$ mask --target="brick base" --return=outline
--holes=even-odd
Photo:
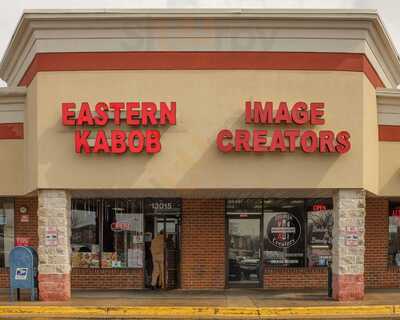
[[[278,268],[265,268],[264,273],[264,288],[267,289],[327,289],[327,268],[282,268],[276,267]]]
[[[71,299],[71,287],[70,274],[39,274],[39,299],[43,301],[65,301]]]
[[[144,269],[108,269],[86,268],[88,269],[80,268],[72,268],[71,279],[72,288],[97,289],[144,289]]]
[[[333,274],[332,284],[333,294],[333,298],[339,301],[343,301],[362,300],[364,297],[364,275],[339,275]]]

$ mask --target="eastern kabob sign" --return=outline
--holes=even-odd
[[[311,129],[302,131],[297,127],[289,129],[276,128],[272,130],[258,129],[263,125],[276,125],[317,126],[325,124],[324,113],[325,104],[321,102],[317,102],[308,104],[304,102],[296,102],[290,108],[288,102],[281,102],[275,106],[270,100],[264,103],[255,101],[255,102],[248,101],[245,105],[245,123],[251,125],[256,125],[257,129],[250,130],[246,129],[238,129],[233,131],[229,129],[224,129],[219,132],[216,139],[216,143],[219,150],[224,153],[237,152],[294,152],[299,149],[306,153],[313,153],[317,152],[326,153],[338,153],[342,154],[347,152],[351,149],[350,137],[350,133],[346,131],[341,131],[336,133],[331,130],[322,130],[318,131]]]
[[[161,102],[157,104],[153,102],[109,102],[111,103],[99,102],[92,107],[86,102],[82,102],[79,106],[75,103],[62,103],[62,122],[64,126],[75,126],[75,153],[105,153],[122,154],[126,152],[137,153],[145,152],[150,154],[154,154],[161,151],[161,134],[159,130],[154,128],[144,128],[148,126],[157,126],[176,125],[176,102]],[[113,129],[106,133],[103,128],[109,124],[114,125]],[[127,130],[121,129],[126,125],[129,129]]]
[[[245,123],[256,127],[251,130],[247,129],[221,129],[216,136],[217,149],[224,153],[239,152],[294,152],[299,149],[306,153],[337,153],[342,154],[348,152],[351,147],[349,131],[340,131],[336,133],[331,130],[313,130],[313,126],[325,125],[324,112],[325,103],[319,102],[312,103],[296,102],[290,107],[287,102],[281,102],[276,105],[272,102],[246,101],[245,106]],[[161,133],[155,126],[176,125],[176,102],[162,102],[158,103],[150,102],[99,102],[91,106],[86,102],[79,103],[67,102],[62,104],[62,122],[64,126],[75,127],[75,153],[105,153],[122,154],[126,152],[155,154],[161,151]],[[267,130],[259,127],[264,125],[273,126],[274,125],[292,125],[283,129],[279,127],[271,130]],[[299,126],[308,126],[306,130],[300,130]],[[108,124],[112,124],[112,128],[104,129]]]

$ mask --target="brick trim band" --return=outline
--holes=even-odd
[[[24,124],[22,123],[0,123],[0,140],[11,139],[23,139],[24,137]]]
[[[300,70],[323,71],[346,71],[363,72],[371,82],[374,87],[385,87],[379,76],[364,54],[356,53],[275,52],[81,52],[71,52],[69,53],[38,53],[27,70],[20,82],[19,86],[28,86],[39,71],[74,71],[115,70]]]
[[[378,127],[379,137],[379,141],[400,141],[400,126],[390,125],[379,125]]]

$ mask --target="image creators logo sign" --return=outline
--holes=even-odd
[[[275,104],[270,101],[263,102],[255,101],[247,101],[245,105],[245,116],[246,124],[255,126],[254,130],[242,129],[231,130],[229,129],[223,129],[218,132],[216,139],[216,143],[219,150],[224,153],[239,152],[294,152],[299,149],[306,153],[336,153],[341,154],[346,153],[351,149],[350,137],[350,133],[344,130],[337,132],[330,130],[315,130],[314,127],[325,125],[324,112],[325,104],[322,102],[315,102],[307,103],[299,101],[291,105],[284,101]],[[258,128],[263,125],[268,126],[268,130]],[[307,130],[300,130],[299,126],[305,126]],[[285,128],[280,128],[280,126],[285,126]]]
[[[293,214],[287,213],[277,213],[269,222],[267,228],[267,232],[268,240],[275,246],[282,249],[289,248],[296,244],[299,240],[302,232],[300,224],[298,220]]]

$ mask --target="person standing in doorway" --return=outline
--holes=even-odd
[[[153,263],[153,267],[151,288],[153,289],[157,287],[158,282],[163,289],[164,287],[164,249],[165,245],[164,236],[164,232],[162,229],[159,234],[152,240],[151,245],[151,251]]]

